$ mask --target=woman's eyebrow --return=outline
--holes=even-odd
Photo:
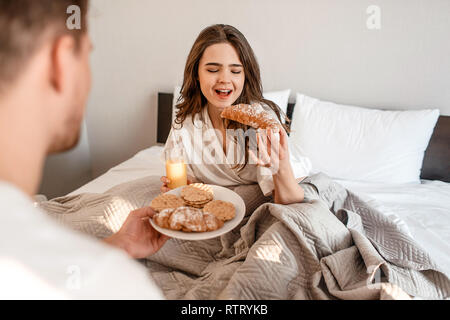
[[[209,62],[211,63],[206,63],[205,66],[217,66],[219,67],[224,66],[222,64],[213,62]],[[240,64],[230,64],[229,67],[244,67]]]

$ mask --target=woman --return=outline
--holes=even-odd
[[[308,158],[295,163],[296,175],[291,167],[287,139],[286,126],[281,123],[281,112],[276,104],[263,98],[259,67],[252,49],[243,35],[234,27],[227,25],[213,25],[203,30],[196,40],[188,56],[185,69],[180,101],[177,105],[177,115],[165,147],[167,151],[178,145],[187,152],[188,183],[196,181],[225,186],[258,183],[265,196],[273,192],[274,203],[287,204],[303,201],[304,194],[296,179],[307,175],[311,167]],[[270,131],[259,131],[252,134],[251,128],[237,122],[221,119],[220,114],[225,107],[239,103],[248,104],[257,103],[272,114],[280,123],[280,131],[279,136]],[[167,186],[170,180],[162,176],[162,193],[170,190]]]

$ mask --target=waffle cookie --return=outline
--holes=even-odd
[[[195,183],[187,186],[182,189],[181,193],[181,197],[184,201],[186,205],[196,208],[203,208],[206,203],[210,202],[213,198],[213,193],[212,189],[208,186],[204,184],[200,183]]]

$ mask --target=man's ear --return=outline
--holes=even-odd
[[[50,78],[50,82],[53,88],[59,93],[63,92],[68,82],[68,77],[72,71],[73,66],[73,62],[75,51],[75,39],[68,35],[64,35],[54,40],[53,45],[51,50],[50,73],[49,71]]]

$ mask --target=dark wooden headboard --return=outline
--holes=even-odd
[[[450,182],[450,116],[440,116],[436,125],[432,136],[424,157],[421,175],[421,179],[434,180],[439,180],[447,182]],[[158,118],[157,141],[159,143],[165,143],[169,133],[171,125],[172,112],[173,94],[169,93],[158,93]],[[292,103],[288,105],[287,111],[287,115],[291,120],[295,104]]]

